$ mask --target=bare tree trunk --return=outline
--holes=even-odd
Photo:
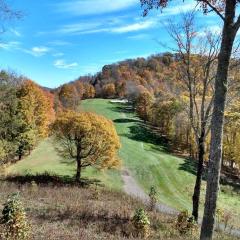
[[[192,215],[194,216],[195,221],[198,221],[199,206],[200,200],[201,187],[202,179],[203,167],[205,151],[204,131],[201,135],[201,136],[198,141],[198,164],[196,180],[194,189],[194,193],[192,197],[192,201],[193,205]]]
[[[223,133],[224,115],[225,106],[227,91],[227,84],[228,72],[229,64],[236,32],[233,26],[235,14],[236,5],[236,1],[231,0],[227,0],[226,3],[225,16],[220,53],[219,52],[217,74],[215,82],[215,92],[213,112],[212,116],[211,133],[210,156],[208,168],[208,176],[206,193],[204,213],[202,225],[201,229],[201,233],[200,240],[211,240],[213,236],[214,225],[215,221],[215,214],[218,195],[220,172],[221,168],[222,148]]]

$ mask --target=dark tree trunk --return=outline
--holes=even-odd
[[[77,169],[76,178],[76,182],[80,182],[81,178],[81,160],[79,159],[77,159]]]
[[[228,70],[233,46],[234,38],[235,40],[236,31],[233,27],[236,7],[236,0],[227,0],[225,10],[225,20],[223,29],[221,47],[220,52],[218,58],[218,66],[216,78],[215,83],[215,92],[213,112],[211,126],[211,134],[210,155],[208,171],[207,187],[206,192],[205,204],[203,220],[201,229],[201,233],[200,240],[211,240],[213,236],[214,225],[215,221],[215,214],[218,195],[219,183],[221,166],[222,148],[223,131],[224,117],[225,106],[227,91],[227,86]]]
[[[204,131],[198,141],[198,164],[196,180],[195,184],[194,191],[192,198],[193,207],[192,214],[194,217],[195,221],[198,221],[199,206],[200,200],[200,196],[202,179],[203,167],[205,151],[204,134],[205,136]]]
[[[18,149],[18,160],[20,161],[22,159],[23,153],[23,146],[19,146]]]

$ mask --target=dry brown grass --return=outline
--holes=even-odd
[[[20,191],[23,203],[25,207],[29,221],[31,222],[32,234],[32,239],[37,240],[80,240],[86,240],[105,239],[109,240],[128,239],[140,239],[135,236],[134,229],[131,223],[131,219],[136,208],[145,207],[138,201],[128,196],[121,192],[113,192],[103,189],[96,191],[94,187],[86,189],[73,186],[37,186],[33,184],[18,185],[14,183],[0,182],[0,202],[1,206],[6,200],[8,195],[14,192]],[[176,240],[198,239],[193,236],[182,236],[174,229],[174,217],[163,215],[158,213],[148,212],[151,222],[151,235],[148,239],[178,239]],[[218,235],[215,239],[235,239],[232,237],[222,236]]]

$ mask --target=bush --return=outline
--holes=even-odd
[[[187,210],[179,213],[177,218],[176,225],[177,230],[181,233],[179,234],[189,234],[187,233],[193,234],[197,229],[197,225],[194,219],[194,217],[189,215]]]
[[[29,225],[27,221],[25,211],[20,200],[18,192],[9,196],[7,201],[4,205],[4,207],[2,213],[2,221],[1,221],[3,225],[4,231],[2,235],[2,238],[8,240],[22,240],[29,239],[29,235],[30,231]]]
[[[144,209],[140,208],[136,210],[132,220],[138,236],[140,235],[140,236],[145,238],[149,236],[150,232],[150,221],[147,214]]]
[[[157,201],[157,192],[154,186],[153,185],[150,189],[149,196],[150,199],[149,204],[150,211],[153,211],[155,209]]]

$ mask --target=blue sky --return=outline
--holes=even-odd
[[[24,12],[24,18],[19,21],[13,22],[7,24],[7,32],[1,36],[0,49],[0,68],[13,70],[28,77],[44,86],[51,87],[55,87],[66,82],[76,79],[79,75],[93,74],[100,70],[105,65],[129,58],[144,57],[161,52],[166,51],[159,45],[158,41],[169,43],[169,38],[165,28],[165,24],[169,18],[175,21],[178,21],[182,12],[192,9],[196,3],[192,0],[184,1],[173,1],[168,8],[164,9],[162,13],[159,11],[154,11],[145,18],[142,17],[142,11],[139,0],[45,0],[38,1],[29,0],[10,0],[11,4],[16,8]],[[213,15],[204,16],[199,12],[197,20],[199,25],[206,26],[213,30],[218,30],[220,25],[218,19]],[[174,4],[174,2],[180,2],[179,6]]]

